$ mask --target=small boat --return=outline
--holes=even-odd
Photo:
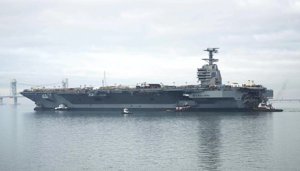
[[[189,105],[185,105],[183,106],[177,106],[175,109],[175,111],[179,112],[183,111],[187,111],[192,107]]]
[[[271,105],[273,104],[261,103],[258,107],[254,109],[254,111],[265,112],[281,112],[284,110],[282,109],[276,109]]]
[[[122,112],[122,114],[131,114],[133,113],[129,111],[128,108],[124,108]]]
[[[66,105],[62,104],[61,104],[57,107],[55,107],[55,110],[69,110],[69,109]]]

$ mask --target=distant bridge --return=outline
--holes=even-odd
[[[21,97],[21,96],[17,94],[17,83],[16,79],[13,79],[10,84],[10,89],[11,95],[5,96],[0,96],[0,104],[3,104],[3,99],[6,98],[13,98],[15,106],[17,103],[17,98],[20,97]]]
[[[10,95],[6,95],[2,96],[0,94],[0,104],[3,104],[3,100],[6,99],[13,99],[15,105],[18,104],[18,98],[24,97],[18,93],[17,92],[17,82],[16,79],[13,79],[10,83]],[[19,84],[27,86],[39,86],[37,87],[44,86],[57,85],[61,83],[56,83],[41,85],[35,85],[24,83],[18,83]],[[62,83],[62,87],[67,88],[68,86],[68,79],[66,79],[61,82]]]
[[[14,99],[14,104],[17,104],[17,98],[20,98],[24,96],[18,95],[16,96],[0,96],[0,105],[3,104],[3,100],[6,98],[10,99]]]

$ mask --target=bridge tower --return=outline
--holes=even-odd
[[[14,101],[14,104],[17,105],[17,83],[16,79],[13,79],[10,84],[11,94],[12,97]]]

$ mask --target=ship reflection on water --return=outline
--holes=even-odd
[[[211,170],[214,169],[214,170],[221,167],[220,156],[220,151],[222,147],[221,142],[220,118],[219,117],[213,118],[208,115],[206,115],[198,117],[199,126],[198,124],[199,146],[198,154],[199,156],[199,164],[200,168],[203,168]]]
[[[37,112],[33,115],[38,119],[50,119],[55,124],[53,119],[57,119],[70,124],[75,130],[88,129],[83,132],[91,135],[82,135],[81,141],[90,141],[88,136],[96,136],[92,142],[86,142],[87,148],[95,146],[95,142],[97,145],[93,152],[101,152],[104,158],[98,157],[94,160],[110,160],[122,163],[122,166],[116,167],[122,169],[132,169],[131,165],[146,169],[150,168],[164,167],[175,170],[188,168],[195,169],[215,170],[247,168],[260,167],[266,167],[270,166],[271,149],[268,147],[272,140],[272,114],[268,113],[253,113],[205,112],[201,113],[183,112],[141,112],[130,115],[123,115],[119,112],[79,111],[45,111],[43,112]]]
[[[208,170],[225,170],[223,169],[238,170],[241,168],[249,169],[258,168],[267,168],[271,165],[270,161],[272,153],[270,145],[272,141],[272,114],[246,113],[235,113],[233,114],[218,114],[210,115],[212,114],[199,115],[198,118],[199,126],[198,124],[199,144],[199,167]]]

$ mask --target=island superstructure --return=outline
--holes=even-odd
[[[258,109],[259,104],[267,102],[269,98],[273,98],[273,90],[267,88],[261,85],[257,85],[251,82],[251,83],[240,85],[226,85],[222,84],[222,80],[221,73],[216,63],[219,59],[215,59],[213,55],[218,52],[218,48],[207,48],[206,50],[209,54],[209,58],[203,59],[208,63],[197,69],[197,77],[200,84],[195,85],[175,86],[168,86],[160,84],[145,84],[138,85],[134,88],[114,86],[106,86],[98,88],[87,87],[83,88],[68,88],[52,89],[40,88],[24,90],[21,94],[26,97],[35,102],[36,106],[36,110],[61,108],[71,110],[109,110],[116,109],[120,110],[126,108],[133,110],[138,109],[172,110],[180,108],[188,109],[193,111],[216,110],[243,110],[252,111]]]

